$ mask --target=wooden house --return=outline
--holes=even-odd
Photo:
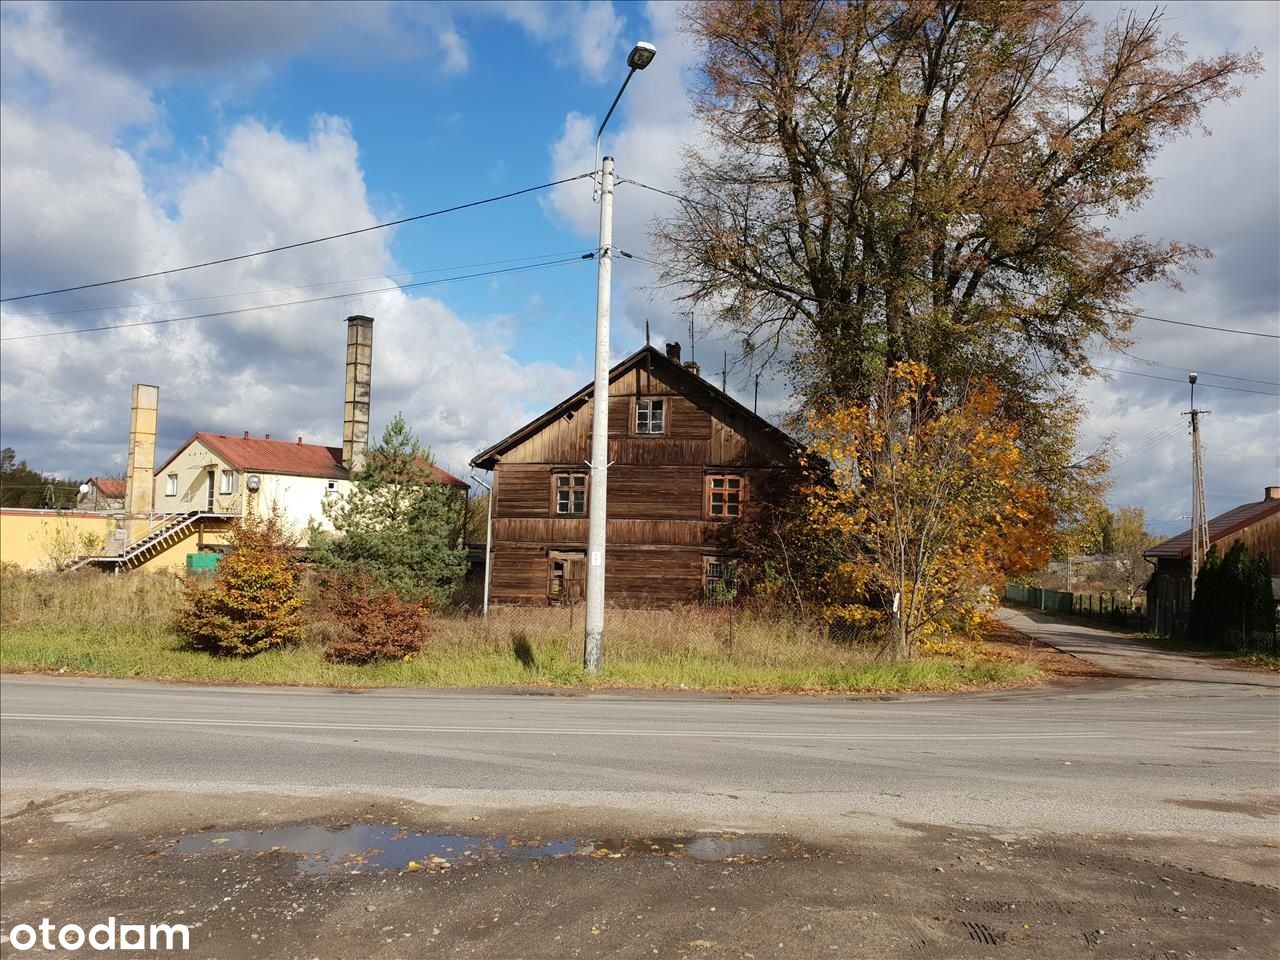
[[[784,433],[699,376],[694,365],[681,365],[679,344],[668,344],[666,354],[647,345],[610,370],[608,509],[605,594],[612,605],[659,606],[697,600],[732,575],[732,551],[728,544],[732,524],[749,510],[753,494],[794,455],[796,444]],[[476,457],[471,465],[494,473],[491,600],[498,604],[555,605],[582,599],[585,588],[593,388],[589,385]]]
[[[1152,630],[1165,635],[1181,633],[1185,629],[1191,606],[1191,558],[1192,537],[1189,529],[1146,550],[1143,557],[1155,567],[1147,586],[1147,619]],[[1280,599],[1280,486],[1267,486],[1262,500],[1241,505],[1208,521],[1209,544],[1223,557],[1236,543],[1242,543],[1251,554],[1264,556],[1268,561],[1276,594]]]

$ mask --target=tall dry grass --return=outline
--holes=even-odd
[[[0,571],[0,665],[8,669],[50,669],[113,675],[213,681],[393,686],[576,685],[755,691],[854,691],[952,688],[1024,680],[1036,671],[1030,666],[948,656],[897,663],[888,659],[883,642],[835,643],[821,626],[734,608],[695,606],[662,610],[613,609],[608,612],[605,673],[588,679],[582,672],[582,608],[492,608],[487,620],[476,613],[448,612],[430,617],[431,634],[427,649],[414,659],[357,667],[326,663],[322,652],[335,628],[324,617],[324,597],[309,586],[311,618],[306,640],[296,647],[244,659],[222,659],[189,650],[171,626],[182,601],[181,581],[172,575],[135,573],[116,577],[98,573],[36,574]]]

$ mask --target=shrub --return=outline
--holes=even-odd
[[[276,512],[267,518],[246,517],[234,522],[229,539],[230,552],[222,557],[211,583],[201,576],[188,579],[185,592],[185,606],[174,625],[193,647],[225,656],[253,656],[266,650],[294,643],[303,635],[302,609],[304,600],[298,576],[292,561],[293,539]]]
[[[324,579],[330,613],[341,628],[327,643],[326,658],[334,663],[367,664],[380,660],[407,659],[418,653],[427,642],[430,630],[426,618],[432,603],[429,597],[404,599],[395,590],[378,586],[366,575],[347,577],[333,575]]]

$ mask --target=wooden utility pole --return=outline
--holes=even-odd
[[[1207,514],[1203,472],[1203,455],[1199,427],[1200,414],[1207,414],[1211,411],[1196,409],[1194,401],[1194,389],[1198,376],[1194,372],[1189,375],[1191,394],[1191,409],[1186,413],[1191,419],[1192,453],[1192,524],[1191,575],[1190,594],[1194,600],[1197,576],[1204,563],[1209,544]]]

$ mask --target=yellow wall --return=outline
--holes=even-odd
[[[31,510],[2,509],[0,513],[0,562],[11,563],[28,570],[54,570],[58,564],[91,553],[99,556],[111,532],[124,518],[100,514]],[[136,569],[151,571],[171,570],[179,572],[185,569],[187,555],[199,551],[201,537],[194,526],[186,537]],[[205,547],[226,544],[228,528],[224,522],[206,521],[203,540]],[[95,545],[90,538],[99,538]]]
[[[53,570],[57,564],[88,553],[101,553],[111,532],[119,521],[111,515],[41,510],[2,509],[0,513],[0,562],[12,563],[29,570]]]

